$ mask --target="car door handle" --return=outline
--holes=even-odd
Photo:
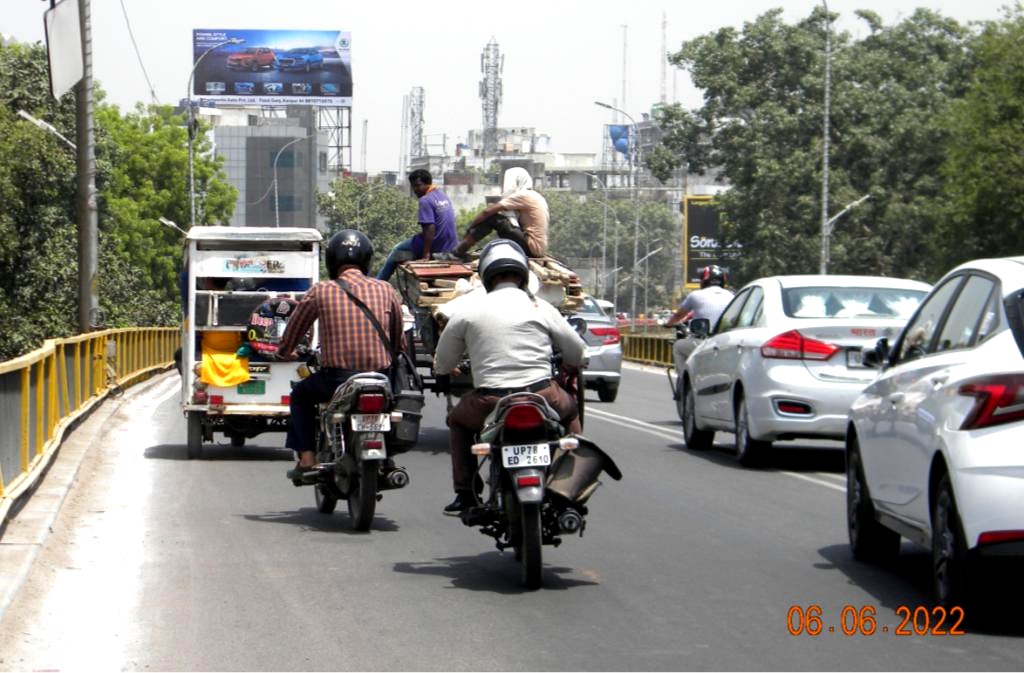
[[[889,395],[888,398],[891,404],[895,405],[901,402],[905,399],[905,393],[901,392],[896,392]]]

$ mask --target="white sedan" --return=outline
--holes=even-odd
[[[971,598],[972,566],[985,556],[1024,557],[1024,328],[1021,317],[1024,282],[1024,257],[974,261],[951,270],[936,286],[893,344],[882,342],[864,354],[867,362],[884,368],[877,380],[865,389],[852,406],[847,436],[848,530],[853,555],[860,560],[883,560],[898,554],[901,535],[933,551],[933,583],[937,601],[949,608]]]
[[[844,439],[849,405],[877,373],[861,365],[861,349],[881,337],[897,335],[930,288],[928,284],[902,279],[863,276],[815,275],[766,277],[744,285],[724,311],[712,333],[694,350],[683,367],[678,384],[686,445],[697,450],[711,448],[715,431],[735,432],[737,457],[743,465],[756,464],[776,440],[803,438]],[[691,333],[707,330],[707,321],[692,321]]]

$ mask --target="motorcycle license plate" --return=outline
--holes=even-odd
[[[546,466],[551,462],[549,446],[546,442],[537,444],[517,445],[507,445],[502,447],[503,466],[508,468]]]
[[[390,414],[353,414],[351,417],[353,431],[360,432],[387,432],[391,430]]]

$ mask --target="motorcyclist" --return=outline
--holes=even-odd
[[[713,264],[704,268],[701,273],[700,288],[687,295],[674,313],[666,322],[666,327],[697,318],[707,318],[713,327],[733,297],[733,293],[727,289],[728,275],[720,266]],[[675,365],[677,373],[681,372],[682,366],[699,343],[697,339],[687,335],[687,338],[677,339],[673,348]]]
[[[375,371],[385,373],[391,365],[393,347],[402,343],[403,327],[401,307],[391,285],[367,276],[374,249],[369,239],[359,231],[347,229],[333,235],[326,246],[325,259],[330,279],[316,284],[302,299],[288,323],[277,351],[278,357],[293,358],[296,346],[315,321],[319,319],[320,369],[295,385],[290,396],[291,419],[285,445],[298,453],[298,465],[286,475],[298,483],[315,463],[314,441],[317,405],[329,400],[339,385],[357,373]],[[370,319],[348,293],[358,297],[378,321],[390,342],[386,345]]]
[[[534,297],[527,289],[529,275],[526,256],[517,244],[507,239],[496,239],[485,246],[480,257],[479,272],[488,294],[486,300],[475,302],[455,313],[441,334],[435,353],[434,372],[441,376],[451,374],[467,351],[470,359],[474,389],[464,395],[448,415],[455,500],[444,509],[445,514],[454,515],[476,503],[472,487],[477,464],[470,451],[474,438],[501,397],[516,392],[533,392],[543,397],[557,413],[570,432],[580,432],[576,401],[551,377],[551,358],[553,346],[561,352],[564,364],[574,368],[583,365],[586,344],[553,306]]]

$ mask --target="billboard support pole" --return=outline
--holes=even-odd
[[[77,0],[79,4],[83,60],[83,78],[75,85],[76,97],[77,194],[79,270],[79,331],[85,333],[101,322],[98,298],[98,232],[98,219],[95,177],[96,171],[94,139],[92,59],[91,22],[90,0]]]

